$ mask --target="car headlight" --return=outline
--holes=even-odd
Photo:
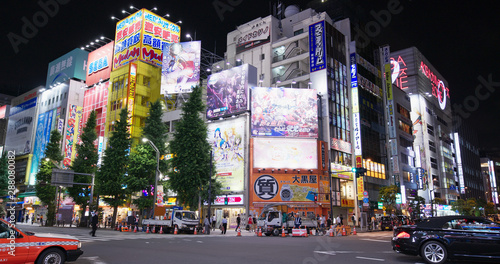
[[[78,242],[78,244],[77,248],[80,249],[82,245],[81,242]]]

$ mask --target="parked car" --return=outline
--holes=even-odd
[[[380,224],[381,230],[393,230],[394,222],[393,224],[393,219],[389,216],[382,216],[380,219]]]
[[[20,263],[48,263],[61,264],[67,261],[75,261],[83,252],[81,249],[81,242],[73,236],[45,233],[24,232],[17,228],[12,224],[0,218],[0,248],[2,252],[0,258],[0,262],[13,264]]]
[[[446,262],[449,259],[479,259],[491,261],[500,262],[500,224],[491,221],[481,217],[463,216],[445,216],[426,219],[414,225],[397,227],[393,230],[392,247],[396,252],[411,255],[420,255],[428,264],[438,264]]]

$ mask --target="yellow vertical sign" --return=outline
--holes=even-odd
[[[363,200],[364,187],[364,183],[362,175],[361,177],[356,178],[357,188],[358,200]]]

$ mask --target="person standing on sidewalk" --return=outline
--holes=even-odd
[[[252,215],[249,215],[248,220],[248,224],[249,228],[248,230],[249,232],[253,232],[253,223],[254,225]]]
[[[224,218],[222,220],[222,230],[221,234],[226,234],[227,226],[227,219],[225,215]]]
[[[216,217],[214,213],[211,220],[212,221],[212,225],[213,231],[215,231],[217,218]]]
[[[206,215],[206,218],[204,220],[205,234],[210,235],[211,224],[210,221],[209,215]]]

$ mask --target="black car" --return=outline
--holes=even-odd
[[[387,216],[382,216],[380,219],[380,224],[381,230],[393,230],[394,225],[393,220],[391,217]]]
[[[395,252],[411,255],[420,255],[427,263],[434,264],[443,263],[449,259],[459,259],[471,258],[496,261],[500,263],[500,224],[491,221],[480,217],[464,216],[446,216],[426,219],[414,225],[397,227],[393,231],[392,245]]]

